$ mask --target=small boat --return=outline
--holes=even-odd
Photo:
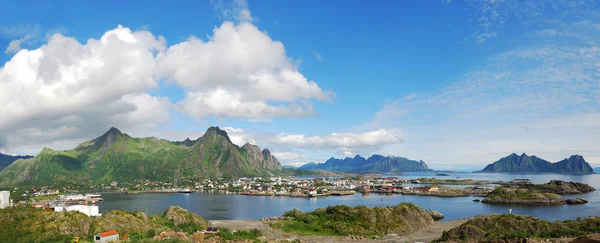
[[[192,193],[192,191],[188,188],[185,189],[177,191],[179,193]]]

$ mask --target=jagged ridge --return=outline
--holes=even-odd
[[[417,171],[430,171],[424,161],[419,161],[411,160],[402,157],[388,156],[383,156],[375,154],[367,159],[358,155],[353,158],[337,159],[333,157],[323,163],[312,163],[306,164],[299,168],[301,170],[325,170],[345,172],[394,172]]]
[[[543,159],[533,156],[529,156],[524,153],[520,156],[514,153],[497,161],[485,167],[481,172],[500,172],[523,173],[553,173],[576,174],[595,174],[592,168],[581,155],[573,155],[558,162],[552,163]]]

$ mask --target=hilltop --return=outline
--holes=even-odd
[[[232,143],[226,132],[216,127],[209,127],[203,136],[195,140],[187,140],[180,142],[173,142],[152,137],[148,138],[134,138],[113,127],[100,137],[82,143],[72,150],[58,151],[46,147],[34,158],[18,160],[0,172],[0,184],[8,185],[13,184],[46,184],[70,182],[74,183],[124,181],[145,180],[169,180],[183,178],[218,177],[225,176],[269,176],[281,174],[283,170],[279,161],[272,155],[268,149],[261,150],[258,146],[249,144],[239,147]]]
[[[344,172],[395,172],[418,171],[431,171],[423,161],[410,160],[402,157],[388,156],[383,156],[375,154],[367,159],[358,155],[353,158],[337,159],[333,157],[323,163],[309,163],[304,165],[299,168],[301,170],[324,170]]]
[[[551,173],[574,174],[593,174],[595,173],[590,165],[586,162],[582,156],[578,155],[573,155],[558,162],[552,163],[543,159],[533,156],[529,156],[524,153],[520,156],[514,153],[497,161],[485,167],[481,172],[498,172],[521,173]]]
[[[21,159],[26,159],[33,158],[33,156],[27,156],[29,155],[21,156],[13,156],[0,153],[0,171],[7,167],[15,161]]]

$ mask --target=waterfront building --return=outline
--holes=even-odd
[[[73,205],[71,206],[58,206],[54,207],[54,211],[57,212],[68,211],[78,211],[87,215],[88,216],[100,216],[99,211],[99,207],[94,205]]]

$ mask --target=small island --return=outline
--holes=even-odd
[[[575,182],[568,182],[557,180],[553,180],[548,183],[544,184],[518,183],[506,183],[501,187],[495,189],[489,193],[486,198],[482,200],[483,203],[498,204],[510,204],[533,205],[546,206],[567,204],[567,201],[560,195],[581,194],[595,191],[595,188],[583,183]],[[579,204],[588,202],[584,200],[570,200],[568,204]]]

